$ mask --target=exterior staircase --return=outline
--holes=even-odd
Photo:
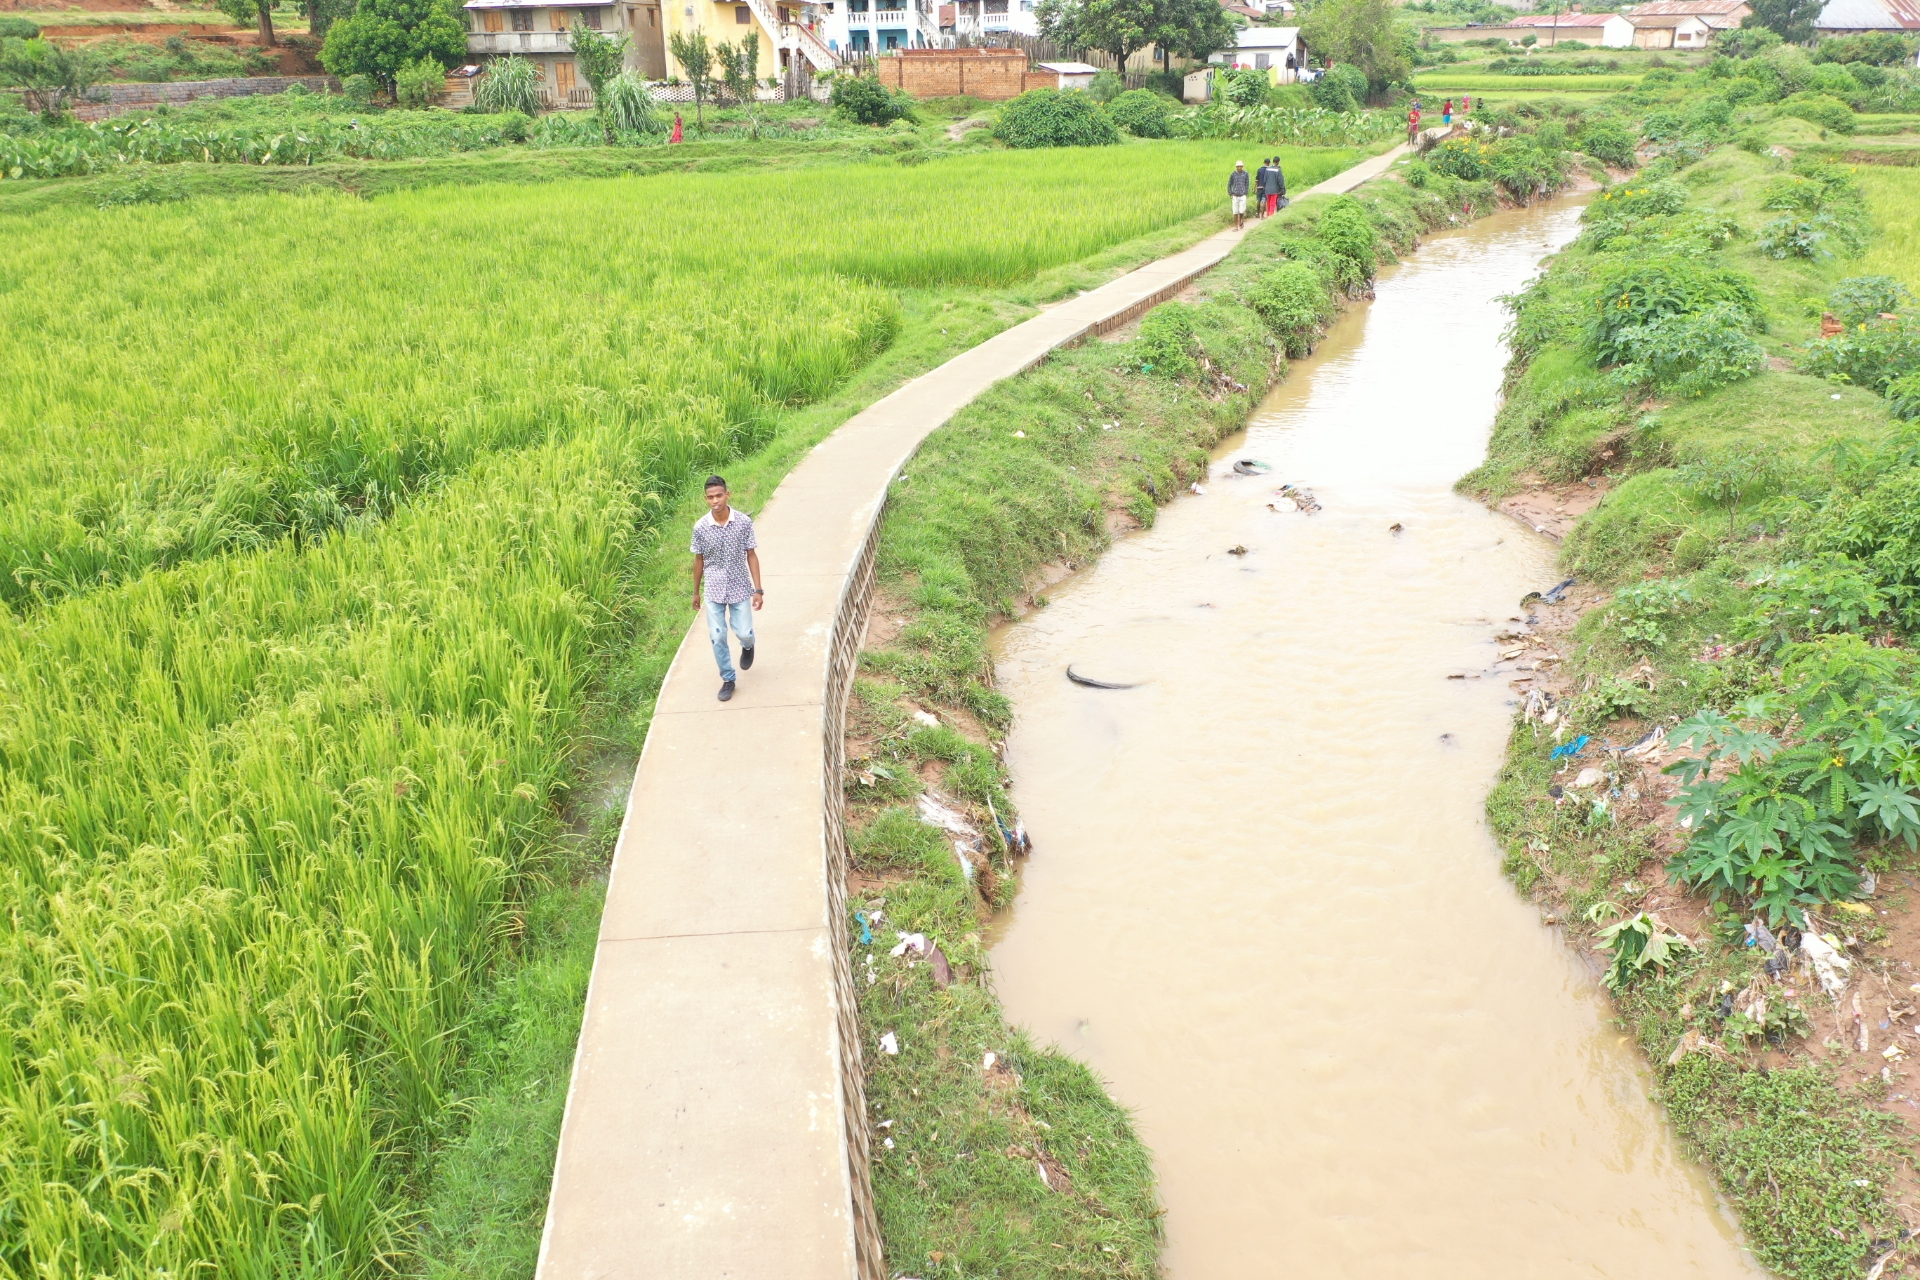
[[[799,23],[780,21],[776,8],[767,0],[746,0],[754,16],[775,41],[775,47],[799,52],[816,71],[833,69],[837,64],[836,60],[823,39]]]

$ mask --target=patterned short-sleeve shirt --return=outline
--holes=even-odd
[[[703,557],[704,567],[703,579],[706,598],[715,603],[732,604],[750,600],[753,588],[745,553],[758,547],[752,520],[741,510],[731,509],[728,521],[723,525],[715,521],[711,512],[701,517],[694,526],[690,551]]]

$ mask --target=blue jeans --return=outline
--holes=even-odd
[[[723,681],[736,681],[737,675],[732,663],[728,637],[728,625],[740,640],[743,649],[751,649],[754,644],[751,599],[727,605],[708,598],[705,602],[706,615],[711,642]]]

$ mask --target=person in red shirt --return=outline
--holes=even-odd
[[[1453,107],[1451,98],[1444,100],[1442,110],[1443,122],[1443,126],[1450,126]]]
[[[1418,141],[1421,116],[1420,106],[1417,98],[1410,109],[1408,119],[1408,146],[1416,145]]]

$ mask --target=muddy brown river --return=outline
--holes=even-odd
[[[1483,457],[1505,357],[1499,302],[1576,231],[1577,208],[1565,203],[1502,215],[1439,237],[1381,278],[1375,303],[1351,309],[1218,455],[1204,496],[1185,496],[1082,573],[1048,591],[1052,604],[998,637],[999,679],[1018,711],[1008,750],[1017,796],[1036,851],[993,953],[997,984],[1012,1019],[1091,1064],[1135,1115],[1155,1158],[1167,1215],[1166,1267],[1175,1280],[1367,1277],[1761,1277],[1702,1173],[1679,1150],[1590,972],[1503,878],[1482,805],[1500,763],[1514,696],[1504,677],[1446,679],[1487,670],[1497,656],[1492,636],[1525,591],[1552,583],[1554,547],[1528,529],[1454,494],[1449,486]],[[1324,510],[1307,516],[1272,495],[1286,481],[1311,487]],[[1066,666],[1138,688],[1105,692],[1069,683]],[[1232,476],[1237,457],[1271,464],[1264,478]]]

